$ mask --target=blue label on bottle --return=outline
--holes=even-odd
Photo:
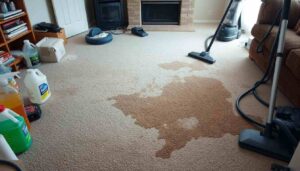
[[[23,132],[25,136],[26,137],[28,133],[28,129],[26,125],[24,125],[22,129]]]
[[[44,83],[40,85],[39,88],[41,96],[42,101],[43,100],[46,99],[49,95],[49,88],[47,84],[45,83]]]
[[[27,127],[25,123],[22,129],[22,130],[24,134],[25,139],[24,139],[27,144],[31,142],[32,140],[31,141],[31,136],[30,135]]]

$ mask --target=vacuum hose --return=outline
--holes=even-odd
[[[248,90],[238,97],[236,101],[236,108],[241,117],[242,117],[247,121],[259,127],[264,128],[265,128],[265,125],[256,121],[253,119],[241,109],[240,104],[242,100],[242,99],[251,94],[253,94],[256,99],[262,104],[267,107],[269,107],[269,103],[264,100],[259,96],[257,92],[257,88],[264,84],[265,84],[272,78],[273,74],[274,65],[275,61],[275,57],[280,33],[280,28],[279,30],[272,46],[271,52],[269,56],[268,66],[265,73],[262,78],[253,85],[253,87]],[[275,19],[267,33],[264,36],[262,40],[259,44],[257,49],[257,53],[262,53],[263,49],[262,47],[264,43],[270,35],[282,11],[282,9],[280,9]]]
[[[211,39],[215,36],[213,35],[209,36],[205,41],[204,46],[205,51],[208,51],[209,41]]]

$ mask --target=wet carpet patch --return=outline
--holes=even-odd
[[[113,105],[122,111],[125,115],[129,115],[136,119],[136,124],[146,129],[154,128],[159,131],[159,139],[165,140],[165,144],[160,150],[156,152],[156,156],[162,158],[170,158],[173,151],[183,148],[189,141],[203,137],[219,138],[227,134],[238,135],[242,129],[252,127],[240,117],[235,115],[233,109],[233,105],[227,100],[231,96],[230,94],[219,80],[192,76],[184,78],[184,82],[174,81],[163,88],[161,96],[149,97],[142,97],[141,93],[137,93],[129,95],[121,95],[111,98],[116,101]]]

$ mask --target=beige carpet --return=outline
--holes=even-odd
[[[234,108],[234,103],[237,96],[252,85],[263,74],[248,58],[247,52],[243,47],[241,40],[228,43],[216,43],[212,50],[212,54],[217,60],[216,64],[210,65],[185,57],[189,51],[203,49],[204,39],[215,31],[212,26],[199,25],[196,32],[150,32],[149,37],[143,38],[136,37],[129,34],[114,36],[114,42],[101,46],[92,46],[84,44],[84,34],[71,38],[66,47],[68,54],[60,64],[45,64],[40,68],[48,77],[52,94],[51,98],[43,107],[43,115],[42,119],[32,124],[33,147],[28,151],[20,156],[29,170],[38,171],[51,171],[60,170],[64,171],[115,170],[245,170],[262,171],[269,170],[271,164],[279,161],[239,148],[237,142],[239,132],[243,129],[252,127],[239,117]],[[252,98],[247,98],[243,104],[246,111],[252,114],[259,120],[264,120],[267,110],[262,107]],[[269,90],[267,86],[261,88],[259,92],[267,98]],[[280,93],[279,104],[288,104],[287,100]]]

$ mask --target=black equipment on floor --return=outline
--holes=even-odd
[[[231,0],[216,30],[214,35],[206,39],[205,44],[205,51],[198,53],[200,52],[192,52],[188,54],[188,56],[205,62],[211,64],[215,63],[215,59],[210,55],[210,50],[216,38],[220,40],[227,40],[227,41],[233,38],[238,38],[240,34],[240,32],[241,31],[236,31],[237,27],[239,29],[238,23],[240,23],[240,17],[242,9],[241,6],[241,0]],[[207,44],[210,39],[212,39],[211,40],[208,46],[207,45]]]
[[[58,25],[50,23],[42,22],[37,24],[34,26],[35,31],[36,30],[47,32],[52,32],[56,33],[61,31],[61,29]]]
[[[144,37],[148,36],[148,32],[147,34],[142,27],[133,27],[131,30],[132,34],[140,37]]]
[[[42,111],[39,105],[35,104],[30,104],[32,105],[27,105],[24,107],[28,118],[30,122],[33,122],[41,118],[42,112]]]
[[[271,169],[271,171],[291,171],[291,169],[287,167],[276,164],[272,164]]]
[[[276,103],[278,82],[283,58],[283,53],[285,42],[285,35],[286,33],[290,8],[291,0],[284,0],[283,8],[279,13],[281,16],[281,20],[277,36],[273,44],[272,50],[269,61],[269,65],[266,72],[261,80],[255,83],[255,85],[249,90],[244,93],[237,99],[236,104],[237,110],[242,117],[248,121],[260,127],[262,131],[251,129],[244,130],[240,133],[239,142],[240,147],[244,148],[284,161],[290,161],[297,146],[300,139],[300,109],[289,107],[275,107]],[[269,107],[268,117],[265,125],[254,120],[241,110],[240,105],[240,101],[249,94],[253,94],[255,98],[265,106]],[[266,102],[259,97],[256,90],[259,86],[268,82],[272,77],[273,74],[273,80],[270,99],[269,103]],[[271,31],[277,20],[276,17],[274,24],[269,31]],[[276,54],[276,58],[272,57]]]

